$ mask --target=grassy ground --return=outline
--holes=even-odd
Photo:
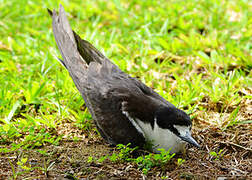
[[[70,178],[128,178],[182,178],[191,179],[223,176],[228,177],[249,177],[252,170],[252,99],[252,76],[251,72],[252,62],[251,54],[252,40],[252,23],[251,2],[244,0],[209,0],[197,1],[171,0],[147,1],[133,0],[108,0],[64,1],[0,0],[0,141],[0,178],[40,179],[65,177]],[[57,8],[60,2],[66,9],[72,27],[85,39],[89,41],[117,64],[120,68],[153,88],[169,101],[191,115],[194,126],[194,135],[203,147],[199,150],[190,147],[185,155],[177,155],[165,164],[154,163],[153,158],[148,159],[145,153],[137,152],[140,157],[145,156],[147,163],[151,162],[151,168],[141,166],[135,160],[126,160],[119,156],[122,151],[110,147],[101,139],[92,123],[92,119],[86,108],[82,99],[66,70],[55,60],[59,53],[52,33],[51,20],[45,8]],[[108,157],[114,154],[119,159],[114,161]]]

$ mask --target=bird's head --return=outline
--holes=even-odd
[[[170,131],[178,137],[183,141],[187,142],[199,148],[200,146],[196,141],[191,135],[191,133],[192,123],[190,117],[183,111],[174,107],[160,107],[156,112],[155,114],[156,122],[159,127],[163,129],[166,129]]]

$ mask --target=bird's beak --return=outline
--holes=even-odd
[[[190,133],[186,133],[186,135],[184,136],[179,136],[182,140],[187,142],[199,148],[200,148],[200,146],[196,141],[191,135]]]

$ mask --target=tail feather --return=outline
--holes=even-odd
[[[62,5],[60,5],[59,12],[58,14],[55,10],[52,11],[48,9],[48,13],[50,14],[53,20],[52,24],[53,28],[53,33],[58,47],[62,56],[63,60],[57,59],[65,66],[73,80],[76,86],[82,95],[82,96],[86,103],[89,110],[95,119],[95,114],[93,109],[91,105],[86,91],[85,91],[88,87],[87,78],[88,70],[87,72],[88,64],[93,61],[100,63],[105,59],[108,61],[110,61],[88,42],[80,38],[71,28],[66,16],[64,9]]]
[[[71,28],[66,16],[66,14],[62,5],[60,5],[59,12],[58,14],[55,10],[51,11],[52,10],[48,9],[47,10],[50,16],[52,17],[53,21],[53,30],[56,42],[63,58],[65,62],[66,60],[67,55],[69,55],[69,49],[71,49],[70,53],[76,52],[71,50],[75,49],[76,49],[79,54],[82,58],[87,64],[94,61],[95,62],[102,63],[102,61],[107,60],[108,60],[106,57],[91,44],[88,41],[81,39],[79,35],[74,32]],[[67,65],[67,63],[64,64]]]
[[[54,9],[53,11],[49,10],[48,11],[51,16],[53,20],[52,24],[53,26],[53,33],[58,47],[62,56],[63,60],[59,59],[58,60],[65,66],[72,78],[75,84],[78,89],[82,94],[83,89],[82,85],[85,80],[86,75],[86,71],[87,65],[82,58],[78,51],[76,42],[74,37],[73,32],[68,21],[66,17],[66,15],[62,6],[60,6],[59,13],[57,13]]]
[[[75,39],[71,28],[67,18],[66,15],[66,14],[62,5],[60,5],[59,11],[59,15],[57,15],[57,13],[54,9],[53,14],[53,27],[56,32],[55,36],[58,36],[57,31],[59,31],[60,29],[56,29],[55,27],[57,26],[63,29],[61,29],[61,30],[66,32],[65,33],[69,36],[69,37],[71,41],[75,44]]]
[[[77,47],[72,30],[66,17],[66,15],[62,6],[60,6],[59,14],[58,15],[54,9],[53,12],[49,11],[49,15],[50,13],[52,15],[53,23],[53,31],[57,45],[59,49],[63,59],[64,63],[67,68],[67,69],[74,65],[79,64],[81,60],[82,59],[77,50]]]
[[[80,36],[73,31],[74,36],[77,44],[78,50],[83,59],[85,60],[87,64],[88,64],[93,61],[95,62],[102,63],[103,60],[106,59],[107,59],[102,53],[95,48],[92,44],[87,41],[80,38]]]

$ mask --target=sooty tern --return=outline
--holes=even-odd
[[[62,56],[63,60],[59,59],[68,71],[85,102],[92,116],[98,130],[103,138],[112,145],[121,144],[126,144],[130,143],[135,146],[143,147],[146,142],[151,142],[153,151],[158,152],[158,148],[171,149],[171,152],[178,152],[182,150],[186,141],[187,142],[199,148],[199,144],[191,137],[191,130],[192,124],[188,115],[183,111],[177,108],[154,91],[136,79],[123,72],[119,68],[88,42],[80,38],[71,28],[67,19],[63,6],[60,5],[59,12],[47,10],[52,18],[53,33],[58,47]]]

